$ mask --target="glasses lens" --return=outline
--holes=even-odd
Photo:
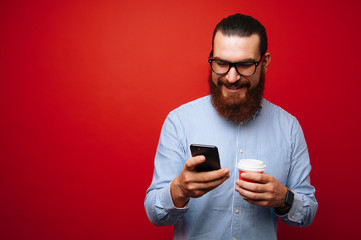
[[[224,73],[228,72],[229,68],[229,63],[227,62],[217,60],[213,60],[211,63],[212,70],[216,73],[220,74],[224,74]]]
[[[256,64],[253,62],[240,62],[235,65],[239,74],[246,76],[250,76],[254,74],[256,70]],[[211,66],[213,71],[218,74],[224,74],[228,72],[230,68],[230,63],[225,61],[219,60],[212,60],[211,62]]]
[[[242,75],[247,76],[253,75],[255,72],[256,68],[256,64],[251,62],[241,62],[243,63],[238,63],[236,67],[237,67],[238,72]]]

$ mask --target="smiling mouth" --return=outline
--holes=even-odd
[[[243,89],[249,89],[251,87],[250,84],[251,83],[243,83],[241,84],[223,84],[224,87],[228,90],[233,91],[237,91]]]

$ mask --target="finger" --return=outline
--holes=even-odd
[[[236,186],[235,190],[240,194],[243,198],[253,200],[266,200],[267,194],[267,193],[260,192],[256,192],[250,191],[239,186]]]
[[[210,182],[221,179],[225,177],[226,177],[227,180],[230,177],[229,170],[228,168],[224,168],[222,169],[205,172],[198,173],[194,174],[196,175],[194,180],[195,182],[204,183]]]
[[[266,173],[252,172],[245,172],[241,174],[241,177],[245,179],[254,181],[260,183],[267,183],[269,180],[269,175],[265,174]]]
[[[237,185],[241,188],[248,191],[258,193],[262,193],[266,192],[266,188],[265,184],[260,183],[256,182],[255,183],[251,182],[249,182],[237,179],[236,182]]]
[[[224,182],[229,178],[229,175],[227,175],[223,177],[212,181],[206,182],[196,182],[192,184],[193,191],[194,190],[206,191],[207,192],[214,189],[220,185]]]
[[[199,155],[199,156],[192,157],[187,160],[184,167],[186,167],[184,168],[190,171],[194,171],[196,166],[201,163],[205,161],[205,157],[203,155]]]

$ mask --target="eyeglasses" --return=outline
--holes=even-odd
[[[251,76],[255,74],[257,67],[262,61],[264,57],[264,54],[259,61],[250,61],[230,62],[225,60],[217,59],[213,59],[210,57],[208,61],[210,64],[212,71],[216,73],[217,74],[224,74],[228,73],[231,68],[231,67],[235,67],[237,73],[241,75],[242,76]],[[210,55],[211,57],[213,54],[213,50]]]

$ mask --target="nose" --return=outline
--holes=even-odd
[[[227,74],[226,73],[226,78],[228,81],[228,82],[232,83],[237,82],[240,78],[241,77],[236,70],[236,69],[233,65],[229,70]]]

